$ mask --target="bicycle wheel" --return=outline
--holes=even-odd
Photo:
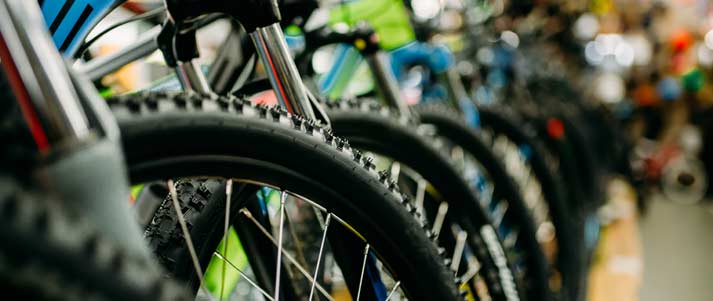
[[[580,292],[586,257],[583,252],[582,228],[576,217],[569,213],[571,209],[565,201],[564,192],[562,185],[563,181],[553,170],[549,163],[544,149],[533,136],[534,130],[530,132],[517,126],[518,122],[513,121],[516,116],[501,109],[492,107],[479,108],[484,141],[494,149],[494,153],[498,154],[505,164],[508,171],[525,194],[527,204],[543,204],[547,207],[545,212],[535,215],[536,224],[542,225],[549,221],[554,225],[556,244],[555,256],[551,262],[550,286],[553,291],[566,293],[568,297],[576,299]],[[539,186],[539,189],[531,190],[539,193],[528,193],[528,187]]]
[[[523,262],[534,261],[535,269],[531,268],[523,277],[523,281],[527,281],[531,300],[546,299],[548,284],[548,265],[547,260],[540,247],[537,237],[543,231],[537,232],[531,213],[531,207],[524,200],[520,190],[500,160],[485,144],[474,129],[468,127],[461,119],[457,119],[458,112],[441,103],[428,103],[416,107],[421,122],[435,127],[436,134],[467,153],[476,162],[470,162],[464,159],[459,160],[463,165],[462,170],[468,170],[467,164],[474,164],[479,169],[475,173],[465,172],[475,187],[486,186],[485,188],[478,188],[484,199],[491,200],[486,206],[496,222],[496,226],[504,240],[506,248],[512,251],[513,262]],[[483,177],[488,184],[481,184],[479,177]],[[522,256],[527,256],[527,259],[518,259]]]
[[[132,183],[144,183],[171,178],[210,177],[227,186],[234,182],[242,188],[261,186],[280,191],[279,222],[276,233],[271,238],[268,223],[264,223],[260,239],[243,241],[244,237],[239,238],[245,248],[269,246],[270,253],[277,256],[250,257],[252,270],[264,272],[270,270],[253,262],[280,267],[272,271],[273,281],[249,280],[265,299],[272,294],[283,299],[290,293],[290,282],[283,282],[285,290],[280,290],[280,281],[289,274],[286,265],[295,265],[282,245],[283,220],[289,215],[285,200],[290,199],[310,205],[316,210],[315,215],[333,219],[335,227],[321,229],[322,244],[325,248],[344,251],[358,256],[333,256],[342,272],[351,295],[387,299],[401,294],[412,300],[459,300],[453,273],[449,272],[436,246],[430,239],[424,221],[414,218],[413,205],[382,177],[380,182],[371,159],[352,149],[345,140],[333,136],[330,131],[280,109],[257,106],[244,100],[224,97],[212,100],[193,94],[146,93],[112,99],[110,104],[120,124]],[[159,213],[153,221],[161,231],[173,233],[169,235],[154,232],[147,235],[172,239],[174,235],[184,236],[186,247],[168,248],[173,252],[159,255],[171,259],[168,268],[178,278],[187,279],[194,290],[201,286],[202,269],[216,256],[235,269],[235,264],[225,260],[226,255],[216,251],[227,232],[221,214],[216,217],[214,209],[224,205],[225,224],[241,230],[241,216],[247,218],[246,210],[254,213],[237,190],[236,201],[229,207],[227,203],[233,190],[225,189],[225,197],[213,197],[222,189],[190,190],[203,195],[203,200],[211,200],[210,206],[188,195],[180,195],[172,184],[164,187],[171,193],[171,200],[176,210],[187,210],[173,219]],[[309,290],[329,299],[326,286],[314,273]],[[335,240],[329,235],[342,234]],[[199,225],[206,219],[213,222]],[[189,230],[188,223],[196,221]],[[322,247],[317,258],[322,258]],[[273,246],[270,238],[277,239]],[[160,244],[160,238],[153,241]]]
[[[155,263],[129,256],[119,247],[113,245],[80,216],[70,214],[55,201],[39,194],[22,190],[15,181],[4,176],[0,176],[0,233],[0,286],[5,294],[24,297],[33,300],[106,300],[110,299],[127,300],[187,300],[185,292],[176,284],[163,278]]]
[[[411,123],[390,110],[366,99],[361,99],[327,104],[327,112],[335,133],[344,136],[357,148],[384,156],[401,165],[401,169],[407,168],[417,173],[417,178],[425,180],[435,191],[430,194],[435,195],[433,208],[434,214],[429,215],[432,220],[437,220],[438,216],[435,211],[446,210],[439,213],[452,223],[467,233],[467,242],[482,265],[481,270],[489,287],[491,297],[497,300],[513,300],[519,298],[520,292],[513,280],[514,276],[507,260],[504,256],[501,243],[497,238],[489,239],[483,235],[483,228],[494,232],[489,218],[479,204],[474,192],[447,159],[431,144],[434,138],[422,135],[413,130],[419,125]],[[469,273],[463,269],[458,275],[462,276]],[[444,226],[440,229],[444,232],[451,227]],[[414,195],[423,195],[423,191],[418,191]],[[442,241],[449,250],[448,242]],[[466,275],[464,281],[470,281]],[[420,189],[426,189],[424,184]],[[500,250],[493,253],[493,249]]]

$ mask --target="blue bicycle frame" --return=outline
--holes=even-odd
[[[70,58],[74,56],[88,34],[112,9],[122,4],[126,0],[39,0],[44,18],[54,42],[58,49],[66,58]]]

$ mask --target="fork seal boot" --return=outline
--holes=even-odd
[[[69,211],[86,217],[103,235],[122,247],[132,255],[148,259],[151,255],[144,241],[143,236],[129,204],[129,185],[123,155],[117,142],[106,139],[102,139],[77,146],[71,149],[65,149],[61,157],[53,158],[37,171],[35,175],[39,180],[50,191],[57,194]]]

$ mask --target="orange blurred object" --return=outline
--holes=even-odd
[[[673,32],[670,38],[670,43],[673,50],[676,53],[682,52],[690,48],[693,43],[693,37],[691,33],[686,30],[682,29],[678,29]]]
[[[278,105],[279,103],[277,99],[277,97],[274,91],[273,90],[269,90],[257,94],[252,96],[249,100],[257,104],[261,104],[270,106],[271,105]]]
[[[652,106],[658,103],[659,101],[658,93],[656,89],[653,85],[649,84],[641,84],[636,87],[632,93],[633,98],[636,104],[641,107]]]

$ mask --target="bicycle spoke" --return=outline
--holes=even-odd
[[[199,288],[207,292],[204,286],[204,282],[203,273],[192,241],[191,236],[186,223],[179,204],[176,189],[173,180],[169,179],[167,182],[173,205],[179,223],[188,249],[191,257],[194,268],[199,280]],[[210,296],[209,292],[206,294]]]
[[[391,180],[396,181],[398,181],[401,169],[401,166],[397,161],[393,161],[389,170],[390,171],[391,179]]]
[[[312,284],[308,300],[311,301],[314,295],[314,290],[317,282],[317,278],[320,266],[322,256],[326,239],[328,229],[331,219],[332,215],[333,214],[329,213],[326,218],[323,233],[322,239],[320,247],[318,254],[314,275],[312,280]]]
[[[539,242],[547,242],[552,240],[555,239],[556,233],[555,235],[556,230],[551,222],[547,221],[538,226],[537,228],[536,235]]]
[[[487,184],[485,190],[480,193],[481,198],[480,202],[483,207],[488,208],[490,207],[494,199],[493,197],[495,189],[494,184],[493,186],[490,182],[488,186]]]
[[[532,213],[534,218],[537,223],[542,223],[546,222],[550,219],[549,216],[549,209],[547,205],[543,200],[542,202],[540,197],[538,202],[535,208],[533,208]]]
[[[359,301],[361,293],[362,283],[363,285],[363,279],[369,251],[370,247],[371,246],[367,243],[364,251],[364,255],[363,262],[361,270],[359,284],[357,292],[357,297],[355,301]]]
[[[505,239],[503,241],[503,245],[507,248],[513,248],[517,242],[518,237],[519,235],[518,230],[514,229],[505,237]]]
[[[459,146],[454,146],[452,149],[451,154],[451,158],[452,162],[458,162],[459,165],[461,169],[461,171],[465,171],[466,167],[465,153],[461,147]]]
[[[274,301],[274,298],[271,296],[265,291],[256,283],[251,279],[241,270],[230,261],[218,252],[214,252],[213,255],[217,257],[229,265],[241,275],[247,282],[260,291],[261,294],[266,298],[271,301]]]
[[[465,284],[471,281],[477,275],[480,270],[481,267],[479,263],[475,259],[471,262],[473,263],[469,262],[469,266],[467,271],[465,272],[461,278]]]
[[[399,281],[397,281],[395,285],[392,289],[389,294],[385,300],[385,301],[389,301],[393,296],[398,288],[400,287],[401,282]]]
[[[509,208],[509,204],[506,202],[501,202],[497,204],[495,209],[492,214],[492,218],[494,227],[497,228],[500,226]]]
[[[467,231],[460,230],[458,233],[454,250],[451,263],[451,270],[457,273],[459,268],[463,252],[464,252],[467,235]]]
[[[524,196],[528,196],[527,192],[530,191],[530,187],[535,184],[534,181],[533,177],[529,176],[524,180],[526,181],[520,182],[521,190]],[[534,206],[535,206],[534,202],[534,198],[530,197],[525,197],[526,205],[531,211]]]
[[[284,190],[283,192],[282,190],[280,200],[280,217],[278,235],[278,242],[279,240],[278,246],[277,257],[275,286],[274,299],[277,301],[279,301],[280,277],[281,269],[282,252],[283,232],[285,209],[285,205],[287,194]]]
[[[223,250],[223,254],[228,254],[229,232],[228,231],[230,223],[230,215],[233,180],[229,178],[226,182],[226,206],[224,224],[224,235],[223,239],[224,245]],[[225,281],[226,271],[226,266],[224,263],[222,266],[221,282],[220,291],[220,300],[223,300],[224,294]]]
[[[324,228],[325,224],[325,218],[324,218],[319,210],[313,207],[312,209],[315,215],[315,219],[316,219],[318,223],[320,228]]]
[[[428,184],[426,180],[422,178],[419,178],[417,182],[417,189],[415,205],[422,212],[424,212],[424,202],[426,190]]]
[[[240,211],[240,213],[246,216],[273,244],[273,245],[277,246],[277,242],[273,236],[257,221],[247,209],[243,208]],[[309,282],[314,280],[304,267],[298,263],[296,259],[290,255],[290,254],[283,250],[283,254],[288,261],[297,268],[302,275],[306,277]],[[317,289],[322,293],[324,297],[331,301],[337,301],[329,295],[329,294],[321,285],[317,284]]]
[[[433,227],[432,228],[432,232],[438,237],[441,230],[449,207],[448,203],[444,202],[442,202],[439,206],[436,218],[435,218]]]

